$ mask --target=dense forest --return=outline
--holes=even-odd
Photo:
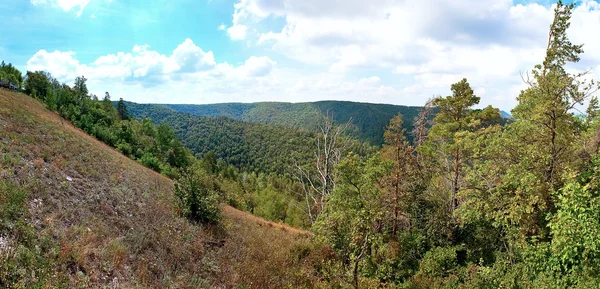
[[[139,109],[150,109],[154,106],[164,106],[180,112],[184,112],[199,116],[225,117],[246,122],[301,128],[312,131],[318,130],[320,117],[325,114],[331,115],[335,124],[341,125],[351,121],[352,125],[346,132],[350,136],[374,145],[380,146],[383,142],[383,131],[390,119],[400,112],[406,119],[405,129],[409,129],[413,120],[417,115],[420,108],[416,107],[385,104],[377,104],[342,101],[317,101],[319,102],[301,103],[265,102],[257,103],[235,103],[196,105],[182,104],[172,104],[139,106],[132,110],[137,114]],[[409,135],[410,140],[413,137]]]
[[[224,117],[200,117],[185,113],[175,111],[160,105],[127,103],[128,112],[135,118],[140,119],[149,118],[158,124],[166,124],[173,128],[176,136],[198,156],[202,157],[209,152],[213,152],[217,158],[241,170],[249,172],[284,175],[292,173],[290,169],[296,163],[303,166],[312,162],[317,127],[313,130],[307,130],[284,126],[278,126],[244,122]],[[345,152],[352,151],[364,156],[375,149],[365,143],[354,140],[349,137],[344,137],[339,140],[344,142]],[[314,115],[316,123],[322,119],[322,115]]]
[[[315,234],[311,243],[296,247],[290,264],[303,264],[303,273],[308,274],[306,287],[335,288],[598,288],[600,283],[600,104],[595,94],[600,88],[596,82],[589,80],[589,71],[575,72],[569,66],[579,61],[584,46],[571,43],[567,34],[574,5],[557,2],[544,58],[524,78],[528,86],[517,95],[518,104],[512,111],[513,121],[506,123],[497,107],[476,108],[480,101],[466,78],[451,85],[451,95],[435,98],[408,114],[380,112],[386,123],[380,135],[384,145],[376,149],[347,137],[346,132],[371,127],[380,120],[354,118],[354,127],[342,121],[354,115],[337,111],[337,121],[328,115],[312,118],[313,130],[246,123],[223,117],[200,117],[159,105],[141,105],[119,101],[115,109],[108,94],[101,100],[89,95],[83,77],[77,78],[73,88],[59,83],[45,72],[28,72],[23,83],[27,93],[40,99],[87,132],[147,166],[177,179],[176,191],[183,215],[198,223],[219,223],[217,203],[225,202],[267,218],[310,229]],[[244,105],[233,104],[216,109],[215,115],[229,109],[230,117],[241,118],[253,112]],[[340,103],[324,102],[320,108],[331,112]],[[575,106],[589,104],[585,114],[575,114]],[[268,111],[280,109],[277,103],[262,107]],[[260,120],[256,122],[278,122],[277,117]],[[191,111],[199,107],[182,106],[181,110]],[[296,123],[277,123],[283,125],[300,126]],[[314,112],[308,108],[305,118]],[[370,139],[371,130],[362,139]]]

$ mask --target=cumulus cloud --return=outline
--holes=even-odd
[[[389,103],[402,97],[402,91],[384,85],[379,77],[371,76],[354,80],[346,80],[343,74],[326,72],[306,74],[303,70],[278,67],[276,62],[265,56],[251,56],[238,66],[225,62],[217,63],[211,51],[205,52],[190,39],[186,39],[168,55],[160,54],[146,45],[135,45],[130,52],[121,52],[101,56],[91,63],[83,63],[77,59],[77,54],[71,51],[65,52],[39,50],[27,63],[27,69],[48,71],[59,80],[71,84],[76,77],[84,74],[88,79],[88,86],[91,92],[101,96],[107,90],[114,96],[137,102],[182,103],[249,102],[260,101],[314,101],[323,99],[364,101],[366,96],[373,102]]]
[[[61,80],[74,80],[79,74],[87,71],[88,67],[79,63],[79,61],[74,58],[75,52],[70,51],[66,52],[55,51],[51,52],[44,50],[40,50],[27,61],[27,70],[32,71],[51,71],[54,77]]]
[[[230,37],[231,39],[236,40],[243,40],[246,36],[247,31],[248,27],[244,25],[236,24],[234,24],[234,25],[228,28],[227,29],[227,33]]]
[[[89,4],[90,0],[30,0],[30,3],[35,6],[46,5],[52,5],[60,8],[66,12],[75,12],[79,16],[81,15],[85,7]]]
[[[389,78],[385,82],[403,93],[419,97],[423,100],[433,95],[448,93],[450,84],[466,76],[474,87],[478,87],[484,103],[509,109],[516,104],[513,88],[522,84],[518,73],[531,69],[534,64],[542,61],[549,27],[552,20],[554,7],[535,3],[516,4],[511,0],[482,0],[476,1],[428,0],[416,1],[374,0],[370,1],[348,0],[342,6],[338,0],[240,0],[235,4],[232,19],[233,25],[243,25],[254,32],[256,45],[272,50],[292,59],[335,73],[340,73],[350,76],[376,70],[382,74],[392,73],[397,76],[397,83],[390,82]],[[594,36],[600,28],[600,1],[583,0],[574,10],[570,35],[573,43],[585,43],[585,51],[580,68],[593,68],[600,62],[600,38]],[[261,22],[274,17],[286,21],[282,29],[265,29]]]
[[[338,0],[236,0],[229,22],[216,27],[232,40],[242,41],[254,51],[264,50],[266,56],[253,56],[237,63],[217,62],[213,52],[204,50],[189,39],[174,47],[171,53],[160,53],[145,45],[136,46],[130,51],[104,55],[89,63],[81,63],[74,52],[40,50],[28,61],[28,67],[48,70],[61,80],[71,82],[75,76],[83,74],[90,79],[90,88],[124,94],[132,100],[148,102],[190,102],[263,101],[267,100],[304,101],[331,99],[421,105],[431,96],[448,94],[450,85],[466,77],[482,100],[482,105],[491,104],[509,111],[516,103],[515,98],[524,85],[519,75],[543,60],[548,31],[553,15],[553,6],[535,3],[517,4],[512,0],[487,0],[469,1],[435,0],[410,1],[406,0],[347,0],[342,3]],[[570,33],[572,42],[585,44],[581,63],[572,69],[594,69],[595,76],[600,76],[600,38],[595,36],[600,29],[600,0],[581,0],[574,11]],[[71,12],[82,10],[89,0],[29,0],[35,5],[51,4]],[[63,1],[71,3],[60,6]]]
[[[268,75],[272,71],[276,64],[276,63],[267,57],[264,56],[260,57],[253,56],[246,60],[243,66],[241,66],[241,70],[245,73],[246,76],[253,77],[262,77]]]
[[[71,51],[65,52],[40,50],[27,61],[27,70],[41,70],[49,72],[60,81],[70,84],[77,76],[84,75],[89,79],[90,90],[98,95],[103,91],[117,89],[117,93],[125,91],[133,94],[128,96],[130,100],[145,101],[149,97],[160,102],[173,102],[173,91],[179,91],[183,99],[189,99],[200,94],[213,96],[217,99],[224,99],[219,95],[227,95],[232,98],[238,97],[241,90],[247,93],[253,91],[258,95],[270,90],[277,82],[271,73],[276,67],[276,62],[265,56],[251,56],[243,64],[235,66],[225,62],[221,63],[216,62],[212,51],[205,52],[190,39],[186,39],[177,46],[170,55],[165,55],[153,50],[147,45],[135,45],[130,52],[121,52],[101,56],[91,63],[87,64],[81,63],[76,57],[76,53]]]

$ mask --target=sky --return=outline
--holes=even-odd
[[[516,98],[525,85],[521,76],[543,60],[555,1],[510,0],[162,0],[0,0],[0,57],[23,71],[45,70],[64,83],[72,84],[77,76],[86,76],[90,93],[102,96],[107,90],[113,98],[145,103],[191,103],[196,104],[229,102],[342,100],[422,106],[429,97],[450,95],[450,85],[466,77],[481,100],[480,106],[491,105],[509,112],[516,104]],[[591,70],[590,77],[600,78],[600,0],[576,1],[569,35],[573,43],[584,44],[585,53],[579,63],[568,68],[573,71]]]

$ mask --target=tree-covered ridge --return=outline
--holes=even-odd
[[[352,120],[352,127],[347,130],[348,134],[361,140],[366,141],[373,145],[381,145],[383,141],[383,130],[391,118],[399,113],[405,116],[406,121],[405,129],[410,129],[413,119],[419,111],[420,107],[383,104],[362,103],[346,101],[318,101],[303,103],[267,102],[251,103],[232,103],[199,105],[181,104],[164,104],[163,106],[179,111],[201,116],[217,117],[222,116],[247,122],[302,128],[313,131],[317,129],[320,120],[324,114],[328,113],[333,116],[334,123],[340,125]]]
[[[139,104],[127,102],[127,107],[131,115],[137,119],[150,118],[156,123],[166,124],[173,128],[176,136],[184,145],[192,150],[197,156],[202,157],[209,152],[213,152],[217,158],[241,170],[250,172],[285,175],[291,172],[291,168],[296,162],[302,165],[306,165],[312,161],[316,133],[308,130],[284,126],[278,126],[244,122],[225,117],[201,117],[176,111],[161,105],[145,104]],[[361,142],[345,138],[347,149],[363,155],[373,150],[370,146]]]

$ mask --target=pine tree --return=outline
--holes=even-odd
[[[123,120],[127,120],[129,118],[128,113],[125,102],[124,102],[123,98],[120,98],[119,102],[118,100],[117,109],[118,117]]]

